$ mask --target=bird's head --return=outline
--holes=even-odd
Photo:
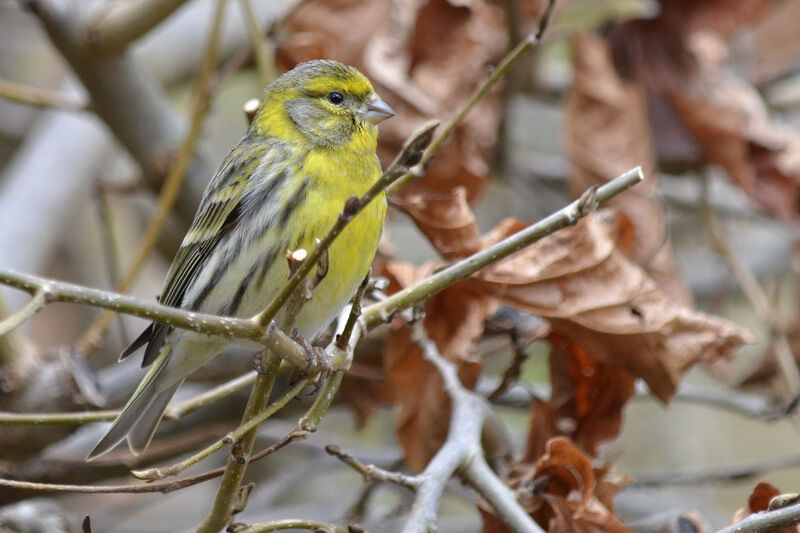
[[[357,145],[373,150],[377,137],[377,124],[396,113],[376,94],[369,80],[356,69],[331,60],[315,60],[300,64],[275,80],[266,88],[264,100],[252,124],[254,131],[282,139],[290,139],[298,133],[313,144],[326,147]]]

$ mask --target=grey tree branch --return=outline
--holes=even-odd
[[[757,513],[749,516],[741,521],[719,530],[717,533],[766,533],[784,528],[800,523],[800,503],[774,510]]]
[[[486,464],[481,446],[481,433],[488,406],[481,396],[464,388],[459,379],[456,367],[441,356],[435,344],[428,336],[423,324],[420,320],[415,326],[415,339],[422,349],[425,359],[434,364],[442,377],[445,389],[452,401],[452,410],[447,439],[425,469],[419,476],[420,482],[410,516],[403,529],[404,533],[418,533],[435,529],[437,511],[442,492],[447,481],[457,472],[480,494],[492,505],[500,519],[514,532],[544,532],[518,503],[512,491],[502,483]]]
[[[181,141],[186,124],[172,109],[163,91],[148,73],[126,51],[112,57],[98,60],[88,53],[83,42],[83,36],[89,3],[75,1],[33,0],[26,5],[38,16],[54,45],[69,63],[89,93],[93,110],[107,125],[154,182],[159,183],[169,155]],[[190,168],[207,176],[207,169],[196,160],[198,165]]]
[[[84,30],[84,46],[89,53],[99,55],[110,55],[121,52],[127,45],[145,34],[184,4],[187,0],[140,0],[133,2],[122,0],[115,0],[98,5],[90,14]]]
[[[643,180],[642,167],[636,167],[597,188],[590,188],[577,200],[550,215],[494,245],[448,266],[429,277],[412,286],[397,292],[384,300],[363,309],[362,320],[368,330],[383,322],[390,320],[395,312],[412,306],[430,295],[462,279],[466,278],[488,265],[506,257],[566,226],[574,224],[602,204]]]

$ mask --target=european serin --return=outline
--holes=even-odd
[[[368,79],[357,70],[334,61],[320,60],[303,63],[273,81],[266,89],[264,98],[247,134],[224,160],[206,189],[194,219],[169,270],[160,299],[163,304],[208,313],[244,317],[254,315],[266,307],[289,277],[285,252],[301,248],[310,251],[331,228],[349,196],[363,194],[382,173],[376,152],[378,122],[395,115],[392,109],[378,97]],[[122,360],[146,344],[142,366],[151,366],[120,415],[89,454],[90,460],[108,452],[126,437],[134,455],[147,449],[169,400],[186,377],[216,355],[229,343],[224,339],[153,323],[121,355]],[[346,304],[368,272],[379,242],[387,202],[382,194],[350,223],[329,250],[329,271],[296,317],[295,326],[304,338],[313,339]]]

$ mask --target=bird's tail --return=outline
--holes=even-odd
[[[112,425],[103,437],[88,454],[87,461],[95,459],[109,452],[114,448],[127,436],[130,450],[135,456],[144,451],[150,443],[163,413],[182,380],[162,390],[168,354],[162,353],[142,380],[139,386]],[[166,350],[171,349],[165,344]]]

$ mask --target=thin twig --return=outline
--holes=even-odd
[[[258,69],[260,85],[264,87],[276,77],[275,58],[275,50],[271,43],[260,29],[250,0],[240,0],[240,3],[245,21],[246,28],[251,42],[253,56]]]
[[[180,420],[183,416],[196,411],[248,388],[254,383],[256,376],[256,372],[249,372],[238,377],[232,379],[205,392],[194,397],[168,406],[164,414],[164,418],[172,420]]]
[[[353,218],[357,215],[373,200],[380,195],[385,193],[387,187],[401,177],[410,173],[421,173],[422,169],[417,167],[423,152],[428,146],[438,125],[437,121],[429,121],[409,137],[398,155],[392,163],[376,182],[360,197],[352,197],[348,200],[334,225],[325,236],[319,242],[314,250],[310,252],[306,261],[301,265],[266,309],[257,316],[258,323],[263,325],[274,319],[277,313],[285,304],[300,283],[316,265],[332,244]]]
[[[356,459],[351,455],[343,451],[340,447],[333,445],[326,445],[325,450],[328,454],[332,455],[361,474],[366,483],[385,482],[392,483],[416,491],[422,481],[419,476],[412,476],[384,469],[372,464],[365,464]]]
[[[555,0],[550,0],[540,20],[538,28],[535,34],[530,34],[519,43],[500,63],[477,88],[467,101],[447,123],[430,145],[426,151],[421,162],[422,167],[426,168],[441,146],[449,137],[456,128],[473,108],[485,95],[508,71],[517,61],[541,42],[541,38],[548,26],[555,4]],[[393,194],[401,189],[417,176],[413,174],[408,174],[397,181],[387,189],[388,194]]]
[[[103,411],[88,411],[53,413],[22,413],[0,412],[0,426],[7,425],[73,425],[112,420],[120,414],[121,410],[105,410]],[[192,398],[168,406],[164,414],[165,419],[176,421],[191,413],[225,398],[237,392],[252,386],[257,375],[253,372],[249,372],[211,389]]]
[[[155,212],[138,246],[132,263],[125,273],[117,286],[117,292],[128,292],[144,266],[161,233],[178,196],[194,153],[194,148],[201,132],[204,119],[208,111],[215,81],[215,68],[217,64],[219,44],[226,0],[217,0],[213,18],[213,22],[203,60],[200,65],[194,93],[189,130],[184,138],[162,187],[157,203]],[[75,352],[86,355],[92,351],[100,340],[113,315],[106,312],[100,314],[76,343]]]
[[[57,281],[12,271],[0,271],[0,282],[26,291],[32,294],[42,287],[47,287],[49,296],[48,301],[56,301],[87,304],[145,318],[176,327],[231,339],[236,338],[254,340],[280,353],[282,357],[298,368],[305,369],[308,363],[305,350],[271,323],[266,327],[259,326],[254,319],[240,319],[194,312],[124,295]]]
[[[95,422],[113,420],[120,414],[120,410],[105,410],[102,411],[68,412],[60,413],[22,413],[4,412],[0,411],[0,426],[13,425],[33,425],[37,426],[50,425],[72,425],[92,423]]]
[[[744,481],[771,471],[783,470],[800,466],[800,455],[779,458],[771,458],[758,462],[747,464],[737,464],[731,467],[715,468],[693,471],[677,472],[673,471],[661,474],[637,475],[630,487],[691,486],[702,484],[727,482],[731,483]]]
[[[773,510],[753,514],[736,523],[722,529],[716,533],[766,533],[779,530],[800,523],[800,503]]]
[[[340,351],[347,351],[351,344],[351,338],[353,337],[354,329],[361,315],[361,302],[369,283],[369,273],[362,282],[353,298],[349,313],[343,329],[341,333],[336,335],[334,344]]]
[[[23,308],[0,321],[0,338],[15,329],[45,306],[47,302],[48,294],[46,289],[43,288],[36,291],[31,299]]]
[[[382,301],[367,307],[363,310],[362,320],[368,330],[392,318],[393,314],[402,309],[410,307],[450,285],[468,277],[486,266],[502,259],[562,228],[573,224],[607,201],[642,181],[643,175],[639,166],[596,188],[590,188],[577,200],[539,221],[492,246],[448,266],[429,277],[388,297]]]
[[[183,460],[170,466],[131,471],[131,475],[139,479],[152,481],[177,475],[194,465],[225,446],[234,443],[275,413],[297,396],[308,383],[308,379],[301,379],[295,385],[256,416],[241,425],[231,432],[202,450]]]
[[[0,98],[4,98],[15,102],[42,108],[56,108],[74,111],[82,111],[87,109],[86,103],[67,96],[55,91],[18,84],[5,80],[0,79]]]
[[[708,180],[704,179],[702,183],[702,206],[701,213],[708,229],[713,246],[722,257],[753,308],[770,329],[771,335],[774,341],[774,349],[780,370],[786,384],[789,395],[794,397],[800,394],[800,371],[792,351],[785,331],[770,304],[766,294],[756,278],[749,270],[735,251],[709,204]]]
[[[0,479],[0,486],[21,490],[27,490],[56,493],[82,493],[87,494],[110,493],[151,493],[156,492],[167,493],[185,488],[221,476],[224,468],[218,468],[207,472],[171,481],[140,484],[102,485],[84,485],[41,483],[6,479]]]
[[[307,530],[319,533],[347,533],[352,531],[351,529],[324,522],[308,519],[282,519],[278,520],[253,524],[243,529],[234,529],[235,533],[267,533],[276,531],[291,530]]]
[[[19,330],[12,330],[4,335],[0,335],[0,368],[8,369],[23,361],[27,362],[31,359],[28,357],[29,349],[29,344]],[[0,324],[13,314],[8,308],[4,298],[0,295]]]

